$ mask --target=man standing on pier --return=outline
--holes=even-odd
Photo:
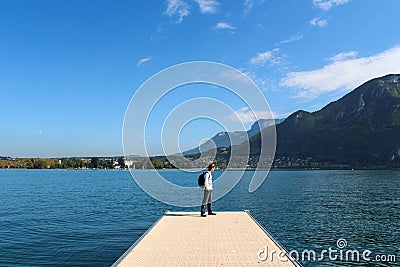
[[[212,212],[211,206],[212,200],[212,171],[213,173],[215,169],[215,165],[216,164],[212,163],[208,166],[208,170],[204,175],[204,194],[202,202],[201,211],[201,215],[202,217],[206,217],[205,210],[205,205],[207,205],[208,211],[208,215],[216,215],[216,214]]]

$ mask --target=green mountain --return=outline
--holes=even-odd
[[[400,75],[393,74],[368,81],[340,99],[329,104],[320,110],[312,113],[300,110],[292,114],[283,122],[276,126],[277,136],[277,142],[275,162],[283,158],[289,158],[308,161],[303,164],[320,163],[326,163],[330,165],[346,165],[354,167],[400,167]],[[269,133],[267,129],[250,139],[251,151],[253,156],[259,153],[260,134],[265,135]]]

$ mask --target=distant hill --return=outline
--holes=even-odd
[[[340,99],[329,104],[320,110],[312,113],[300,110],[292,114],[283,122],[276,126],[277,136],[276,159],[281,159],[287,157],[294,159],[310,159],[314,162],[323,162],[335,165],[343,164],[358,167],[400,167],[400,75],[394,74],[368,81]],[[259,144],[261,134],[268,134],[268,128],[250,139],[251,153],[254,157],[260,150]]]
[[[248,131],[223,132],[216,133],[216,135],[204,143],[199,147],[183,152],[183,155],[187,155],[196,154],[202,151],[207,151],[213,149],[215,145],[216,148],[229,147],[232,145],[237,145],[243,143],[247,139],[251,138],[257,134],[262,130],[272,125],[281,123],[285,119],[261,119],[253,123],[253,124]]]

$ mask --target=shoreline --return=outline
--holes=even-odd
[[[38,170],[49,171],[53,170],[62,171],[130,171],[184,171],[196,173],[202,171],[198,169],[178,169],[174,168],[164,169],[106,169],[100,168],[96,169],[82,168],[83,169],[77,168],[78,169],[72,168],[0,168],[0,171],[5,170]],[[364,171],[370,170],[368,171],[375,170],[399,170],[400,172],[400,167],[366,167],[364,168],[274,168],[268,169],[258,169],[258,171],[341,171],[339,170],[346,171],[361,171],[366,170]],[[238,171],[253,172],[257,170],[253,168],[249,168],[244,170],[242,169],[235,169],[215,170],[220,172],[231,171]]]

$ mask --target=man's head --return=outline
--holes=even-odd
[[[208,171],[213,172],[215,169],[215,165],[216,164],[212,163],[208,166]]]

